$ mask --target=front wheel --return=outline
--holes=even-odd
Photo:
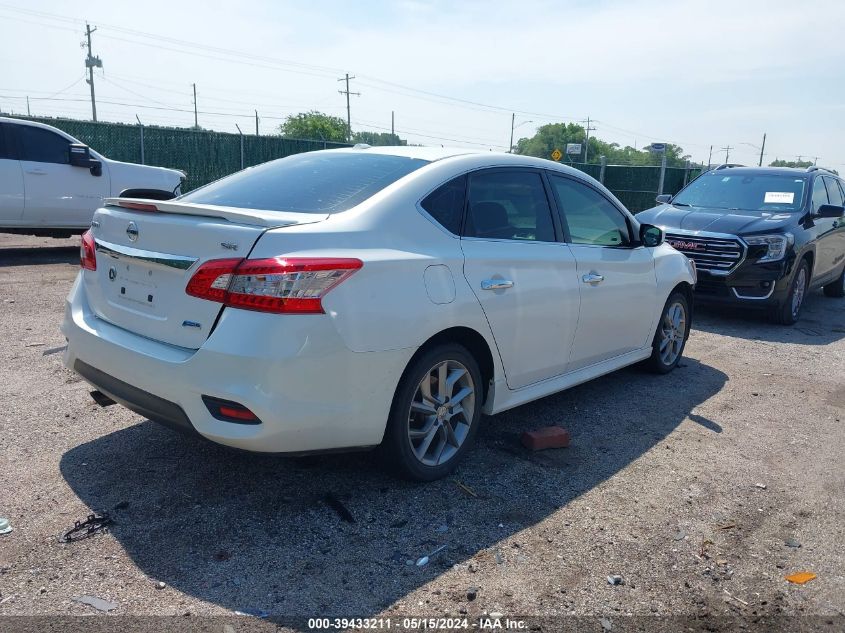
[[[664,374],[673,370],[680,360],[690,331],[691,323],[688,298],[681,292],[676,291],[671,294],[666,303],[653,340],[651,357],[647,360],[647,366],[656,373]]]
[[[397,389],[390,415],[382,448],[401,473],[412,479],[429,481],[441,478],[453,470],[473,443],[480,422],[483,393],[481,373],[477,362],[465,348],[456,344],[444,344],[427,351],[414,360],[405,373]]]
[[[800,313],[808,287],[810,278],[809,267],[807,261],[802,259],[793,277],[788,294],[782,304],[773,310],[770,315],[773,322],[784,325],[793,325],[800,319]]]

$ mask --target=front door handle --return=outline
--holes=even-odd
[[[604,281],[604,276],[593,272],[589,272],[591,273],[583,275],[582,280],[584,283],[589,284],[595,286]]]
[[[27,170],[27,173],[33,175],[45,175],[48,173],[47,172],[43,170],[34,169],[32,170]]]
[[[486,280],[482,280],[481,284],[481,288],[485,290],[494,290],[505,289],[513,287],[514,283],[513,281],[504,279],[488,279]]]

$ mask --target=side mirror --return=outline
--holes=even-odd
[[[663,230],[656,226],[648,224],[642,224],[640,227],[640,242],[646,247],[656,247],[660,245],[664,242],[665,235]]]
[[[837,205],[826,204],[820,206],[813,215],[819,218],[841,218],[845,213],[845,207]]]
[[[672,197],[671,195],[667,194],[662,194],[657,196],[656,195],[655,201],[659,204],[667,204],[671,201]]]
[[[69,159],[69,165],[88,168],[91,162],[90,150],[88,146],[80,144],[70,144],[69,149],[70,154]]]

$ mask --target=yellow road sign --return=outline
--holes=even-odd
[[[559,161],[562,157],[562,153],[559,149],[555,149],[551,154],[551,158],[555,161]]]

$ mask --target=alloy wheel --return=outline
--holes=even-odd
[[[435,365],[424,374],[415,391],[408,414],[408,437],[413,453],[419,462],[427,466],[438,466],[450,460],[462,446],[469,433],[476,405],[475,386],[471,374],[463,364],[454,360],[445,360]]]
[[[686,332],[686,310],[682,302],[676,301],[668,306],[664,314],[661,325],[660,334],[659,352],[661,361],[668,366],[675,362],[683,349]]]

